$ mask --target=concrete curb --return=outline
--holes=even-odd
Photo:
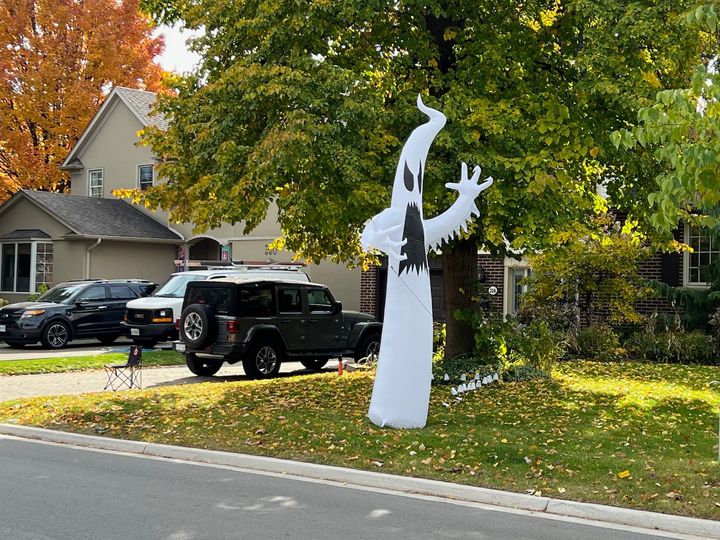
[[[707,520],[594,504],[554,499],[437,481],[352,469],[249,455],[85,435],[17,425],[0,424],[0,434],[77,446],[234,467],[255,471],[290,475],[388,490],[402,493],[427,495],[509,508],[584,519],[711,539],[720,539],[720,521]]]

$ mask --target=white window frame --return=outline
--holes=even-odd
[[[138,189],[142,190],[148,188],[143,188],[141,182],[141,172],[144,167],[149,167],[151,172],[152,177],[150,187],[155,186],[155,181],[154,166],[151,164],[140,164],[137,168],[137,185]]]
[[[28,239],[22,241],[4,242],[0,242],[0,276],[3,276],[3,266],[2,251],[5,245],[13,245],[15,250],[13,270],[13,290],[0,290],[0,293],[17,294],[31,294],[36,292],[36,273],[37,267],[36,263],[37,255],[37,248],[38,244],[52,244],[52,242]],[[18,245],[20,244],[30,244],[30,262],[29,291],[17,291]],[[0,289],[2,289],[2,280],[0,280]]]
[[[519,260],[510,257],[506,257],[504,262],[503,275],[503,291],[502,295],[503,305],[503,316],[515,314],[514,304],[515,302],[515,292],[513,276],[514,271],[519,270],[525,271],[526,275],[533,271],[527,259],[523,258]],[[523,288],[527,291],[527,285]]]
[[[711,285],[707,282],[691,281],[691,268],[690,264],[691,260],[691,253],[686,250],[683,254],[683,287],[707,288]],[[720,257],[720,243],[717,245],[713,245],[713,239],[710,234],[710,248],[708,251],[694,252],[697,253],[708,253],[710,256],[710,260],[711,264],[715,258]],[[691,228],[690,224],[686,223],[684,225],[684,243],[691,247]]]
[[[88,195],[91,197],[102,198],[104,195],[104,168],[96,168],[94,169],[88,169]],[[100,191],[100,195],[93,195],[93,188],[92,181],[93,173],[100,173],[100,183],[99,187]],[[97,189],[98,185],[94,187]]]

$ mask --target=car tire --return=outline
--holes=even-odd
[[[43,330],[41,336],[41,342],[45,348],[56,349],[64,348],[70,340],[70,330],[68,324],[60,320],[55,320],[47,324]]]
[[[362,340],[360,347],[356,349],[354,357],[356,362],[362,359],[373,355],[377,356],[379,354],[381,334],[374,332]]]
[[[253,344],[248,352],[244,357],[242,361],[243,367],[246,374],[249,378],[256,379],[262,379],[275,377],[278,373],[283,359],[283,353],[281,348],[275,340],[264,339],[260,339]]]
[[[211,345],[214,341],[216,328],[214,315],[211,308],[202,304],[192,304],[183,310],[180,320],[180,339],[192,348],[203,348]]]
[[[119,337],[119,335],[103,335],[105,336],[100,336],[97,338],[100,342],[101,344],[106,345],[110,345],[116,341]]]
[[[189,353],[185,355],[186,364],[189,370],[196,375],[209,377],[215,375],[220,369],[222,367],[223,361],[221,360],[202,358],[193,353]]]
[[[135,338],[137,339],[133,339],[133,344],[140,346],[144,348],[151,349],[157,344],[159,340],[154,338],[139,338],[141,339]]]
[[[11,348],[19,349],[24,348],[27,343],[23,342],[13,341],[5,341],[6,344]]]
[[[306,368],[313,371],[318,371],[322,369],[327,363],[329,359],[311,359],[309,360],[300,360],[301,364]]]

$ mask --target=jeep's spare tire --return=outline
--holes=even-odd
[[[215,317],[211,308],[206,305],[200,304],[191,304],[183,310],[180,320],[180,327],[179,329],[181,340],[192,348],[203,348],[212,344],[215,340],[216,324]]]

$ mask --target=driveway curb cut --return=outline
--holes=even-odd
[[[0,424],[0,434],[77,446],[234,467],[255,471],[289,475],[382,489],[409,494],[427,495],[561,516],[566,516],[660,531],[720,540],[720,522],[709,520],[594,504],[548,498],[432,480],[398,476],[382,473],[308,463],[258,456],[94,436],[9,424]]]

